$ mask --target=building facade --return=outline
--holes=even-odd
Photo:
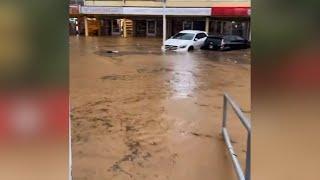
[[[102,36],[107,35],[128,37],[129,36],[148,36],[161,37],[163,34],[163,21],[162,16],[165,11],[166,17],[166,35],[169,37],[182,30],[201,30],[206,31],[210,34],[215,35],[239,35],[250,40],[250,26],[251,4],[250,0],[167,0],[165,4],[165,8],[163,8],[164,3],[160,0],[92,0],[90,1],[84,1],[83,5],[79,6],[79,15],[71,17],[73,21],[78,24],[78,34],[87,36],[92,35],[97,35]]]

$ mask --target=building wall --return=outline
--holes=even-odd
[[[251,0],[167,0],[167,6],[170,7],[251,7]],[[137,0],[108,0],[110,1],[102,0],[87,0],[89,1],[85,1],[85,5],[90,6],[129,6],[150,7],[161,7],[163,3],[159,2],[155,2],[155,0],[143,0],[145,1]]]

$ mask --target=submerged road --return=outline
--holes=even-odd
[[[73,176],[75,180],[100,180],[104,179],[113,180],[127,180],[131,179],[142,180],[229,180],[236,179],[230,159],[220,134],[222,111],[222,100],[223,92],[228,92],[242,108],[246,115],[250,116],[250,50],[231,51],[227,52],[205,51],[201,50],[183,54],[173,53],[164,53],[160,52],[161,39],[151,38],[87,37],[70,37],[70,79],[72,130]],[[234,114],[230,114],[229,125],[234,145],[243,166],[245,161],[246,133],[240,122],[235,118]],[[119,51],[116,53],[109,53],[109,51]]]

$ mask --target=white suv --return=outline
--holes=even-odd
[[[207,36],[208,36],[206,32],[202,31],[190,30],[185,30],[178,33],[167,40],[165,42],[164,47],[162,47],[162,50],[167,51],[165,50],[180,51],[190,51],[196,49],[200,49],[203,45],[205,41]]]

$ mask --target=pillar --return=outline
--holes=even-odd
[[[205,30],[209,35],[210,22],[210,18],[208,17],[206,17]]]
[[[128,20],[124,19],[123,20],[123,37],[126,38],[127,38],[127,25],[126,21]]]
[[[164,44],[167,38],[167,27],[166,12],[166,2],[167,1],[163,0],[163,47],[164,45]]]
[[[84,21],[85,31],[85,36],[89,36],[88,22],[88,21],[87,17],[84,17]]]

